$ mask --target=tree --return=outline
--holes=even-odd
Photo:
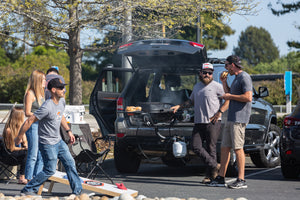
[[[18,46],[18,42],[13,39],[12,40],[5,38],[1,38],[0,41],[0,47],[4,49],[6,57],[12,62],[14,62],[19,58],[21,57],[23,52],[24,52],[24,46]],[[2,64],[1,66],[3,66]]]
[[[12,103],[17,102],[22,103],[25,91],[27,85],[28,79],[33,70],[38,69],[44,72],[46,72],[51,65],[59,66],[59,70],[60,74],[64,77],[66,82],[70,81],[68,75],[69,71],[66,66],[67,66],[69,61],[66,52],[62,51],[57,51],[56,49],[48,47],[49,48],[42,47],[40,46],[33,49],[32,53],[28,54],[25,58],[21,57],[14,62],[8,62],[4,65],[0,65],[0,102],[5,103],[9,102]],[[1,47],[0,49],[0,58],[1,56]],[[70,86],[66,85],[67,89]]]
[[[181,27],[192,23],[199,12],[208,11],[225,14],[223,16],[228,16],[234,12],[246,13],[257,5],[252,2],[255,0],[246,0],[242,1],[234,0],[211,0],[207,1],[197,0],[124,0],[120,1],[114,0],[111,1],[99,0],[2,0],[0,6],[0,16],[1,24],[0,35],[8,35],[13,38],[20,40],[31,46],[40,46],[38,45],[51,46],[66,50],[70,59],[70,103],[77,105],[82,103],[82,69],[81,65],[82,57],[84,52],[98,51],[112,48],[114,46],[107,46],[103,48],[93,47],[89,47],[82,45],[80,35],[83,30],[98,30],[102,33],[109,31],[127,33],[129,17],[128,12],[141,17],[131,18],[131,24],[137,32],[133,33],[134,38],[145,37],[158,37],[161,33],[161,27],[164,26],[168,28],[173,35]]]
[[[269,3],[268,7],[271,8],[272,13],[277,16],[284,15],[293,12],[297,12],[300,8],[300,1],[291,3],[282,3],[281,0],[280,0],[275,3],[277,4],[281,4],[282,8],[278,10],[277,10],[273,8],[271,3]],[[288,41],[287,43],[289,47],[293,47],[299,49],[300,47],[300,43],[299,41],[291,40],[293,41]],[[296,28],[300,30],[300,26],[298,25],[296,25]]]
[[[256,73],[264,74],[267,73],[280,73],[284,74],[286,70],[287,71],[293,71],[293,73],[297,73],[300,74],[300,52],[290,52],[289,54],[273,61],[274,62],[268,63],[260,63],[251,69],[256,71]],[[282,78],[281,80],[271,81],[265,81],[261,83],[259,83],[259,86],[267,86],[270,92],[270,95],[265,99],[268,101],[272,104],[275,105],[280,105],[285,104],[286,100],[285,94],[284,91],[284,81]],[[300,97],[300,78],[293,78],[293,93],[292,104],[296,104]]]
[[[220,14],[206,12],[201,14],[204,19],[202,25],[202,26],[211,25],[213,20],[217,20],[220,24],[211,27],[207,27],[203,32],[203,45],[204,43],[207,49],[208,50],[221,50],[226,48],[227,47],[227,43],[224,37],[227,36],[234,34],[235,31],[231,29],[228,25],[225,25],[222,21],[222,15]],[[195,26],[185,26],[180,30],[184,30],[175,38],[190,40],[191,41],[197,41],[197,27]]]
[[[259,28],[252,26],[250,26],[246,28],[246,30],[241,32],[238,43],[238,47],[233,48],[234,54],[238,55],[238,56],[247,61],[248,64],[254,66],[261,62],[266,63],[264,62],[269,63],[278,58],[279,58],[279,51],[277,47],[275,45],[268,31],[263,28]]]
[[[89,74],[90,78],[86,77],[87,78],[83,80],[96,80],[98,75],[102,68],[106,67],[109,64],[113,64],[114,66],[121,67],[120,65],[121,61],[121,56],[117,54],[117,50],[116,48],[112,48],[110,49],[106,49],[99,52],[88,52],[84,54],[84,63],[88,66],[86,66],[82,69]],[[121,43],[120,39],[122,37],[120,33],[110,32],[105,35],[105,38],[102,40],[97,40],[94,42],[98,48],[103,48],[106,46],[117,46],[115,45]]]

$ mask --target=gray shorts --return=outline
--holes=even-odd
[[[221,146],[224,147],[230,147],[234,149],[242,149],[244,145],[245,139],[245,132],[246,124],[244,123],[240,123],[227,121],[223,130],[222,137],[222,141]]]

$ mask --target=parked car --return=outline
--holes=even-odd
[[[142,160],[160,157],[164,163],[170,166],[184,165],[198,158],[191,150],[191,135],[193,127],[193,108],[185,109],[175,114],[169,108],[188,100],[194,85],[198,81],[198,75],[201,65],[208,60],[204,45],[193,42],[182,40],[160,39],[138,41],[124,45],[119,48],[118,53],[124,56],[131,57],[127,60],[131,63],[132,69],[120,68],[105,68],[100,74],[90,98],[90,113],[94,115],[103,135],[114,133],[116,137],[116,142],[114,146],[114,154],[115,166],[119,172],[130,173],[137,172]],[[249,153],[254,164],[259,167],[273,167],[280,164],[279,149],[279,138],[280,130],[276,125],[276,114],[271,104],[261,98],[268,96],[268,88],[260,87],[257,92],[254,88],[251,117],[246,129],[245,153]],[[185,143],[187,147],[187,155],[179,158],[174,156],[172,146],[175,141],[180,141]],[[219,81],[220,73],[225,70],[223,63],[214,59],[214,80]],[[232,155],[231,168],[235,169],[235,159]],[[228,77],[229,85],[235,77]],[[226,112],[222,121],[226,122]],[[218,145],[218,154],[220,151],[220,145]],[[124,83],[124,79],[129,81]]]
[[[280,147],[281,165],[281,169],[282,173],[285,178],[296,178],[299,176],[300,172],[300,101],[298,101],[298,103],[296,107],[292,113],[286,117],[284,119],[284,123],[283,128],[280,139]]]

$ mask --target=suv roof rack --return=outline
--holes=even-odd
[[[223,58],[208,58],[208,62],[210,62],[212,64],[225,64],[225,60],[227,59]]]

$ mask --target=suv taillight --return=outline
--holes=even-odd
[[[300,119],[291,117],[286,117],[284,120],[284,124],[286,127],[291,126],[300,125]]]
[[[189,42],[190,45],[194,47],[203,48],[204,46],[205,45],[194,42]]]
[[[118,133],[115,135],[119,138],[123,138],[125,135],[125,133]]]
[[[127,47],[132,45],[134,43],[129,43],[127,44],[121,45],[119,48],[119,49]]]
[[[121,97],[120,96],[117,100],[117,110],[119,111],[123,111],[124,110],[123,103],[123,98]]]

